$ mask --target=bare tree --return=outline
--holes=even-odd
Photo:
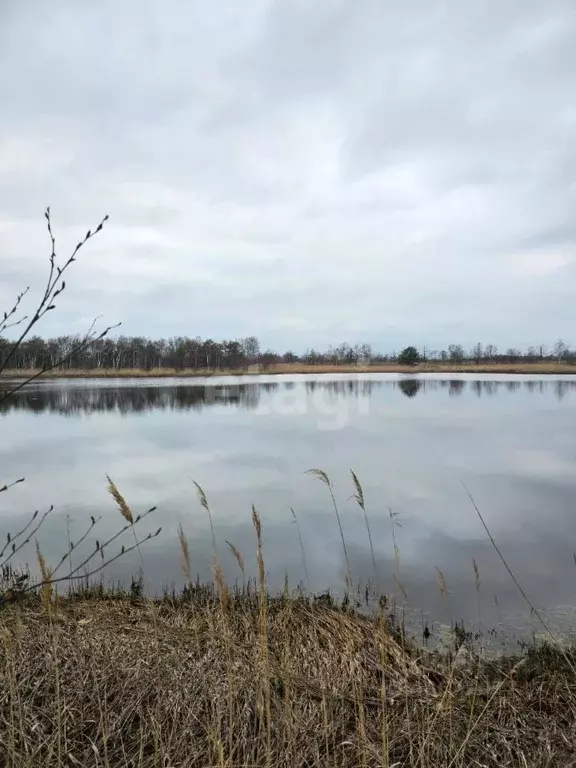
[[[558,339],[553,346],[553,353],[559,363],[566,354],[568,350],[567,344],[561,339]]]
[[[484,349],[484,354],[485,358],[489,361],[493,361],[496,357],[498,353],[498,349],[496,345],[492,344],[487,344]]]
[[[521,356],[520,350],[513,347],[509,347],[506,352],[506,356],[509,362],[513,363],[517,361]]]
[[[256,363],[260,354],[260,346],[259,341],[255,336],[250,336],[243,339],[242,345],[244,353],[249,364],[253,364]]]
[[[449,357],[451,362],[457,363],[461,363],[464,359],[465,354],[462,345],[458,344],[450,344],[448,348]]]
[[[364,365],[370,365],[373,355],[372,347],[369,343],[364,343],[359,345],[358,350],[358,356]]]

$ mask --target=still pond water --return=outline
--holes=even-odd
[[[243,551],[249,575],[257,572],[251,510],[254,503],[262,518],[266,565],[272,586],[281,588],[287,572],[291,586],[306,582],[302,553],[291,510],[295,510],[303,539],[310,591],[342,590],[346,571],[340,537],[327,488],[305,470],[321,467],[333,481],[354,580],[363,583],[375,577],[363,514],[353,498],[352,467],[362,482],[374,547],[379,588],[406,603],[393,575],[398,575],[412,608],[437,621],[459,619],[526,635],[536,626],[489,542],[462,484],[468,486],[508,562],[536,605],[545,609],[552,623],[567,628],[576,597],[576,379],[565,377],[423,375],[414,380],[392,375],[288,376],[181,380],[45,381],[27,387],[4,404],[0,413],[0,484],[24,475],[27,481],[0,495],[0,536],[20,528],[25,515],[53,504],[56,509],[42,529],[40,540],[45,556],[55,562],[66,546],[67,528],[77,541],[91,515],[102,518],[97,530],[101,541],[122,522],[106,487],[106,474],[111,476],[137,514],[156,504],[158,510],[141,524],[141,534],[163,526],[162,534],[142,549],[145,578],[150,590],[183,583],[177,533],[180,521],[189,539],[194,574],[210,579],[212,546],[208,517],[198,502],[192,480],[203,486],[211,505],[221,559],[230,582],[241,576],[225,539]],[[105,578],[125,578],[139,569],[140,559],[131,555],[110,567]],[[445,599],[438,586],[438,567],[449,590]],[[394,534],[400,557],[395,559],[390,510],[395,514]],[[481,583],[476,589],[473,560],[477,562]]]

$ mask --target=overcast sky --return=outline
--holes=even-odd
[[[88,228],[110,213],[107,229],[86,248],[70,276],[67,294],[41,328],[43,335],[82,331],[100,313],[108,324],[121,320],[125,334],[231,337],[256,334],[265,346],[300,349],[341,341],[366,341],[384,349],[407,345],[489,342],[504,346],[554,341],[559,335],[576,344],[576,3],[572,0],[385,1],[381,0],[209,0],[2,1],[0,10],[0,308],[7,307],[15,291],[28,284],[38,289],[49,251],[42,213],[49,203],[62,257]]]

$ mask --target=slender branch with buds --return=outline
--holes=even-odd
[[[65,273],[76,260],[80,250],[103,229],[108,218],[107,214],[94,229],[89,229],[82,240],[78,242],[72,253],[62,264],[58,264],[56,250],[56,240],[53,232],[50,207],[44,212],[51,244],[51,253],[49,259],[49,269],[44,291],[32,315],[17,316],[22,301],[29,291],[29,286],[18,295],[12,308],[4,313],[0,323],[0,334],[13,327],[23,326],[20,334],[13,342],[0,362],[0,375],[7,370],[17,351],[39,321],[49,312],[56,308],[56,301],[66,288]],[[0,404],[23,387],[47,372],[63,365],[95,343],[103,338],[120,324],[107,327],[100,331],[95,329],[96,319],[84,336],[75,343],[69,353],[58,358],[55,362],[44,366],[38,371],[13,387],[8,389],[0,394]]]

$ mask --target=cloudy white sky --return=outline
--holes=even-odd
[[[68,294],[41,329],[44,335],[81,330],[99,313],[110,323],[121,320],[125,334],[210,336],[217,338],[254,334],[266,345],[300,350],[311,344],[366,341],[385,349],[411,343],[436,347],[456,341],[469,345],[479,340],[504,346],[551,342],[559,335],[576,344],[576,7],[574,0],[389,1],[381,0],[215,0],[3,1],[0,7],[0,308],[26,283],[38,288],[49,250],[41,212],[50,203],[61,254],[106,213],[111,217],[105,230],[85,251],[70,277]]]

